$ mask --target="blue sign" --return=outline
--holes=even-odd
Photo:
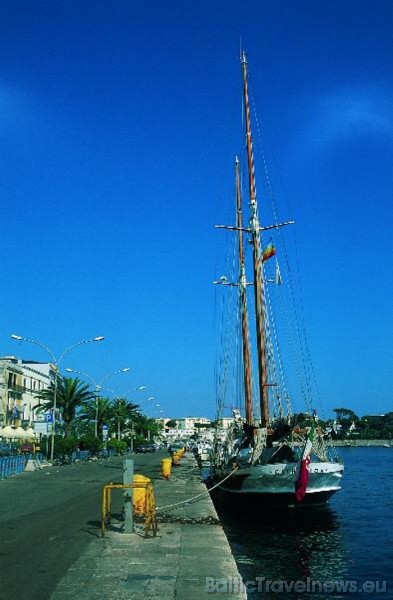
[[[102,426],[102,430],[105,431],[109,430],[108,429],[108,425],[103,424],[105,425]]]
[[[48,423],[53,423],[53,415],[51,414],[45,414],[45,422]]]

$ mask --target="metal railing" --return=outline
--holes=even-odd
[[[1,481],[16,474],[20,473],[24,471],[27,463],[28,457],[27,455],[19,455],[15,456],[9,456],[0,458],[0,475]]]
[[[34,455],[30,454],[13,455],[0,457],[0,479],[3,480],[8,478],[16,474],[22,473],[25,470],[28,460],[34,459],[39,461],[43,461],[43,456],[40,452]]]
[[[128,490],[134,490],[143,489],[145,492],[143,514],[145,518],[145,537],[148,537],[149,530],[151,530],[154,537],[157,535],[157,526],[156,509],[153,486],[151,482],[135,482],[131,484],[111,483],[104,486],[102,493],[101,520],[101,536],[105,538],[106,524],[109,524],[111,520],[111,508],[112,500],[111,493],[113,489]]]

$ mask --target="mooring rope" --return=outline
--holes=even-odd
[[[197,499],[201,499],[202,497],[207,496],[210,492],[216,488],[232,476],[239,467],[237,465],[236,468],[223,479],[210,488],[203,492],[191,498],[184,501],[161,507],[156,507],[156,511],[171,509],[197,501]]]

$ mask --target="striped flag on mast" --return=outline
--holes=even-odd
[[[315,435],[315,414],[313,413],[312,421],[310,430],[307,435],[306,444],[302,455],[299,472],[298,478],[295,485],[295,494],[297,502],[301,502],[306,494],[307,486],[309,479],[310,472],[309,467],[311,461],[311,457],[312,447]]]
[[[274,245],[273,240],[274,239],[270,238],[269,242],[262,252],[262,259],[261,257],[262,262],[264,262],[268,260],[273,256],[276,254],[275,246]]]

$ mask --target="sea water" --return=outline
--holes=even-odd
[[[393,448],[339,448],[339,454],[345,465],[342,489],[336,493],[325,508],[315,510],[303,509],[293,509],[285,513],[274,514],[266,509],[237,513],[227,504],[217,506],[243,581],[247,582],[248,598],[293,598],[316,600],[328,598],[386,598],[393,599]],[[236,582],[221,583],[216,591],[230,591]]]

